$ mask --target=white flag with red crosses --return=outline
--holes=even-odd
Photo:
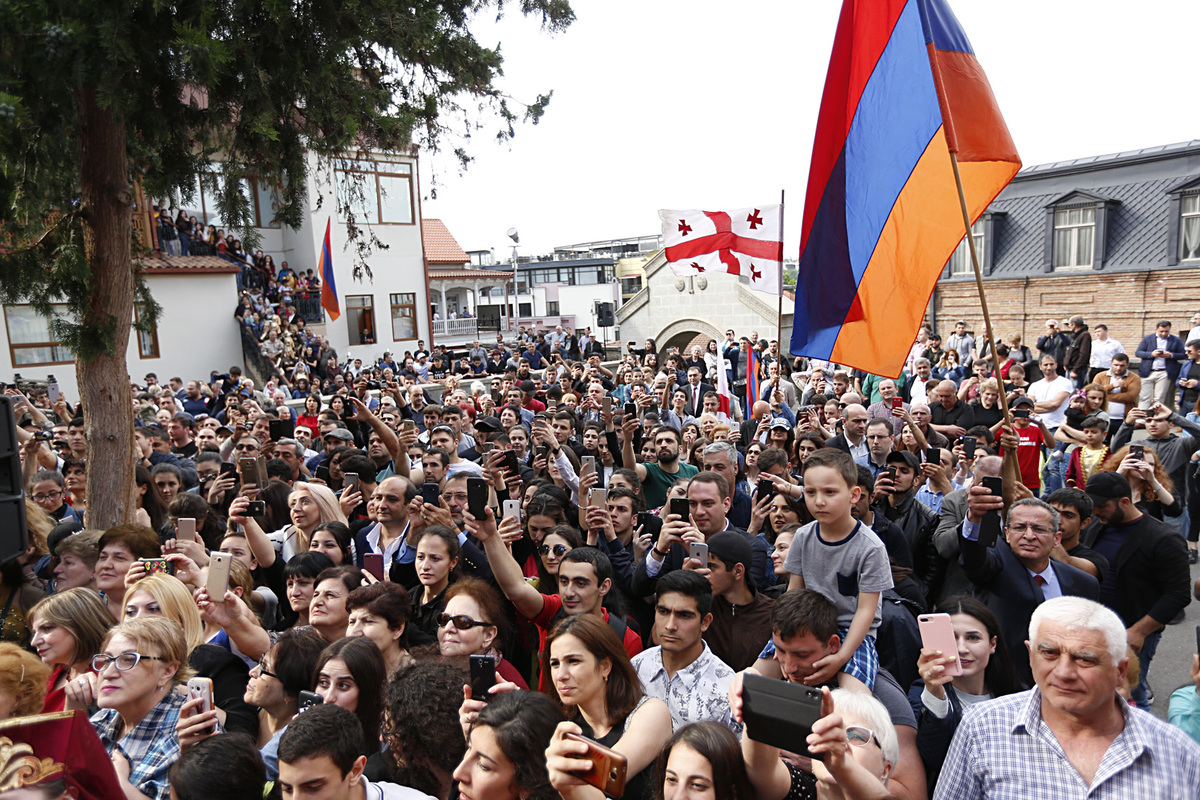
[[[778,296],[781,292],[782,254],[782,204],[771,205],[718,212],[695,210],[659,210],[667,261],[674,272],[682,276],[702,274],[706,272],[721,272],[748,277],[750,289]]]

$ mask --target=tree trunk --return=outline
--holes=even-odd
[[[86,527],[101,530],[132,521],[136,507],[134,487],[134,452],[131,396],[126,356],[131,327],[135,281],[131,256],[132,200],[124,124],[115,111],[99,107],[94,89],[88,86],[79,95],[81,130],[79,140],[84,251],[90,267],[89,303],[81,322],[86,326],[107,331],[108,348],[96,359],[77,359],[76,369],[86,421],[87,453]]]

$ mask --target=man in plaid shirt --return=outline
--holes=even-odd
[[[966,711],[952,742],[934,794],[934,800],[1069,798],[1194,798],[1200,782],[1200,747],[1183,732],[1126,703],[1116,691],[1125,681],[1127,664],[1125,626],[1113,611],[1089,599],[1065,596],[1045,601],[1032,615],[1028,645],[1036,688],[973,706]]]

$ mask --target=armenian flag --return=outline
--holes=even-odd
[[[804,210],[791,353],[856,367],[878,375],[899,376],[941,270],[966,233],[950,155],[957,156],[969,216],[973,223],[1020,168],[1020,160],[990,87],[965,34],[945,0],[843,0],[820,109]]]
[[[332,260],[331,239],[331,218],[328,219],[319,265],[319,271],[321,279],[321,304],[332,320],[337,320],[340,316],[340,309],[338,301]]]

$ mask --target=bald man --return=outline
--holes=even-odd
[[[950,380],[943,380],[933,392],[938,402],[931,407],[931,427],[945,436],[952,442],[964,435],[973,424],[971,408],[958,397],[956,384]]]
[[[869,450],[865,436],[868,417],[867,409],[859,403],[852,403],[843,409],[843,432],[827,440],[825,446],[837,448],[850,453],[857,464],[866,466],[869,457]]]

